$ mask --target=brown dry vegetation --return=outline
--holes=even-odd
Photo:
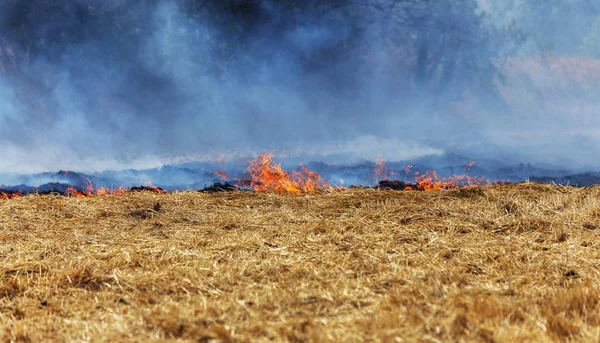
[[[526,184],[488,187],[481,191],[398,192],[358,189],[311,195],[282,195],[239,192],[215,194],[188,192],[160,195],[147,192],[85,199],[29,196],[0,202],[0,328],[0,342],[69,341],[114,342],[120,341],[243,342],[252,341],[331,342],[473,341],[492,342],[600,340],[600,242],[600,188],[573,188]]]

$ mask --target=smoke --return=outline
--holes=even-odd
[[[569,25],[581,17],[575,12],[558,23],[542,18],[556,39],[553,55],[532,68],[528,66],[543,53],[539,41],[548,46],[549,35],[537,31],[531,39],[526,3],[453,2],[412,10],[401,7],[403,2],[371,0],[355,6],[349,1],[330,1],[330,7],[321,8],[315,0],[299,6],[283,1],[106,1],[94,0],[60,1],[4,1],[0,9],[0,152],[0,171],[33,172],[61,169],[92,170],[157,167],[173,158],[231,156],[249,155],[265,150],[281,153],[295,149],[316,159],[373,159],[378,152],[392,160],[457,151],[464,154],[505,156],[528,162],[552,162],[596,166],[600,126],[595,95],[599,84],[586,85],[580,78],[598,77],[592,37],[579,47],[566,47],[571,38],[591,28],[580,25],[573,29]]]

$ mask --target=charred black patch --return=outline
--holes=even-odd
[[[151,186],[136,186],[129,188],[130,193],[131,192],[139,192],[148,191],[158,193],[165,193],[167,192],[163,189],[159,187]]]
[[[232,191],[240,190],[241,189],[227,182],[225,183],[217,182],[200,190],[200,192],[209,193],[229,192]]]
[[[377,183],[376,189],[400,190],[418,190],[418,188],[416,184],[408,183],[403,181],[397,180],[382,180]]]

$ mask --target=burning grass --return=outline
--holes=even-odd
[[[597,342],[600,338],[600,281],[598,239],[600,231],[600,188],[576,188],[531,184],[420,192],[404,192],[369,189],[353,189],[315,194],[252,193],[239,191],[209,194],[194,192],[160,194],[148,191],[87,198],[30,195],[0,202],[0,328],[0,338],[7,342],[68,341],[116,342],[121,341],[259,342],[264,341],[470,341],[499,342],[579,340]]]
[[[316,172],[312,171],[303,166],[300,172],[295,171],[289,172],[283,170],[280,164],[273,162],[274,154],[263,153],[249,163],[251,164],[247,167],[250,177],[249,184],[250,188],[258,192],[264,192],[273,191],[281,193],[306,193],[323,190],[332,189],[330,185]]]
[[[245,174],[238,175],[235,182],[230,179],[224,168],[210,173],[220,180],[204,188],[200,191],[211,193],[227,191],[246,190],[257,192],[272,192],[298,194],[319,193],[344,189],[342,179],[339,186],[333,186],[323,177],[319,173],[301,165],[300,171],[285,171],[280,164],[275,162],[273,153],[262,153],[248,163]],[[403,181],[396,179],[398,173],[387,168],[385,160],[379,154],[375,163],[376,167],[373,172],[374,187],[394,190],[421,191],[474,188],[490,185],[490,182],[482,178],[470,176],[466,174],[440,177],[436,171],[427,171],[423,173],[412,170],[412,164],[403,168],[405,175],[415,177],[412,182]],[[33,187],[23,185],[4,188],[0,185],[0,199],[13,199],[29,194],[39,195],[58,194],[80,198],[87,198],[96,196],[119,195],[125,195],[130,192],[149,191],[160,194],[168,193],[164,189],[155,186],[148,180],[143,186],[126,188],[122,186],[114,188],[99,187],[93,184],[89,178],[81,174],[60,170],[57,175],[64,176],[70,175],[71,179],[68,184],[55,182]],[[472,160],[463,170],[469,170],[475,164]]]

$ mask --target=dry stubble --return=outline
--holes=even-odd
[[[600,189],[523,184],[490,187],[480,191],[395,192],[358,189],[311,195],[286,195],[237,192],[207,195],[191,191],[164,195],[145,193],[84,199],[30,196],[0,202],[0,294],[0,338],[7,342],[70,341],[114,342],[127,341],[259,342],[263,341],[330,342],[467,341],[498,342],[578,340],[596,342],[600,339],[600,286],[599,275]]]

